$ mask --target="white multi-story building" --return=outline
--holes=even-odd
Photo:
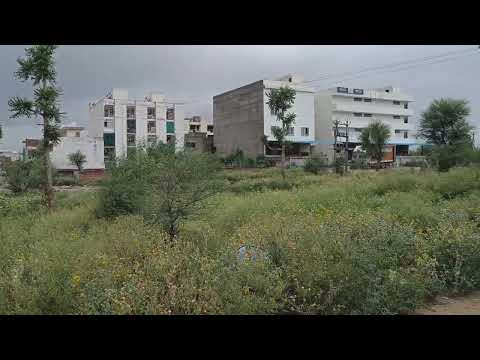
[[[295,122],[290,129],[287,138],[290,142],[288,150],[288,155],[306,156],[310,154],[311,146],[315,138],[314,89],[303,84],[303,80],[300,76],[288,75],[276,80],[260,80],[251,84],[218,95],[213,98],[214,130],[215,130],[214,141],[216,149],[219,153],[228,155],[239,149],[244,151],[248,156],[253,157],[259,155],[276,156],[280,154],[280,148],[272,134],[272,128],[281,125],[277,120],[276,116],[272,114],[267,103],[268,99],[267,94],[270,90],[288,86],[296,91],[295,101],[290,111],[296,114]]]
[[[88,133],[90,137],[103,138],[104,156],[109,158],[113,156],[118,157],[126,155],[128,149],[138,145],[160,141],[166,143],[175,143],[178,149],[184,146],[184,110],[182,104],[168,101],[163,94],[152,93],[143,100],[133,100],[128,98],[128,91],[123,89],[113,89],[108,95],[89,106],[89,116]]]
[[[318,92],[315,97],[315,152],[328,154],[330,159],[333,152],[334,137],[333,122],[337,120],[342,123],[349,122],[348,141],[350,151],[360,144],[360,133],[372,120],[379,120],[390,126],[391,134],[388,144],[395,145],[397,155],[408,154],[409,147],[421,144],[417,139],[416,126],[413,120],[414,111],[411,106],[413,97],[403,92],[398,88],[388,86],[383,88],[365,89],[338,87]],[[346,137],[336,139],[338,143],[345,145]],[[339,134],[345,134],[345,127],[339,126]]]
[[[213,136],[213,120],[208,120],[204,119],[200,116],[193,116],[189,118],[185,118],[185,134],[198,132],[205,133],[209,136]]]

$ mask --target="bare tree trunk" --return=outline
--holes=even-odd
[[[381,160],[377,160],[376,171],[379,171],[381,162]]]
[[[44,191],[46,202],[47,207],[50,211],[54,206],[54,199],[53,182],[51,165],[50,156],[50,151],[49,147],[45,147],[43,157],[44,157],[45,177],[45,182]],[[47,126],[47,121],[48,120],[44,119],[44,126]]]
[[[44,145],[49,145],[44,147],[44,159],[45,173],[46,171],[45,178],[45,185],[44,190],[46,201],[47,207],[50,211],[54,206],[54,196],[53,185],[52,172],[50,158],[50,147],[48,142],[46,138],[46,131],[49,124],[49,120],[44,114],[43,118],[44,122]],[[46,80],[44,80],[42,85],[44,89],[47,87]]]
[[[285,149],[285,145],[286,144],[282,143],[281,164],[281,172],[283,180],[285,180],[285,176],[286,162]]]

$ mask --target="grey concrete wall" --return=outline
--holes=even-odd
[[[217,153],[223,155],[228,155],[239,149],[243,150],[246,155],[252,158],[264,153],[264,146],[262,140],[264,133],[264,122],[263,124],[264,115],[263,80],[262,80],[213,97],[214,147],[215,145]]]
[[[332,104],[330,95],[325,93],[318,93],[315,97],[315,144],[313,147],[313,153],[318,155],[322,154],[327,156],[328,161],[333,161],[333,146],[334,140],[332,128],[333,128],[332,117]]]

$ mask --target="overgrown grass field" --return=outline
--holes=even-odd
[[[58,210],[48,214],[42,207],[39,196],[33,193],[21,196],[0,195],[0,314],[273,314],[292,313],[315,314],[394,314],[411,312],[438,294],[459,293],[480,288],[480,169],[471,167],[454,169],[447,173],[416,173],[412,170],[381,172],[361,172],[343,177],[333,174],[309,175],[299,170],[289,170],[284,182],[277,169],[223,172],[226,190],[210,199],[206,210],[181,225],[179,239],[172,244],[160,228],[145,224],[141,216],[127,215],[112,220],[98,219],[95,214],[98,198],[96,193],[58,194]],[[246,244],[251,254],[239,261],[238,249]]]

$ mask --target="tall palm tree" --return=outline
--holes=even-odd
[[[386,144],[390,137],[390,127],[387,125],[377,120],[376,120],[371,123],[365,128],[363,130],[360,137],[361,145],[366,152],[368,156],[376,161],[376,171],[378,171],[384,154],[383,150]]]

